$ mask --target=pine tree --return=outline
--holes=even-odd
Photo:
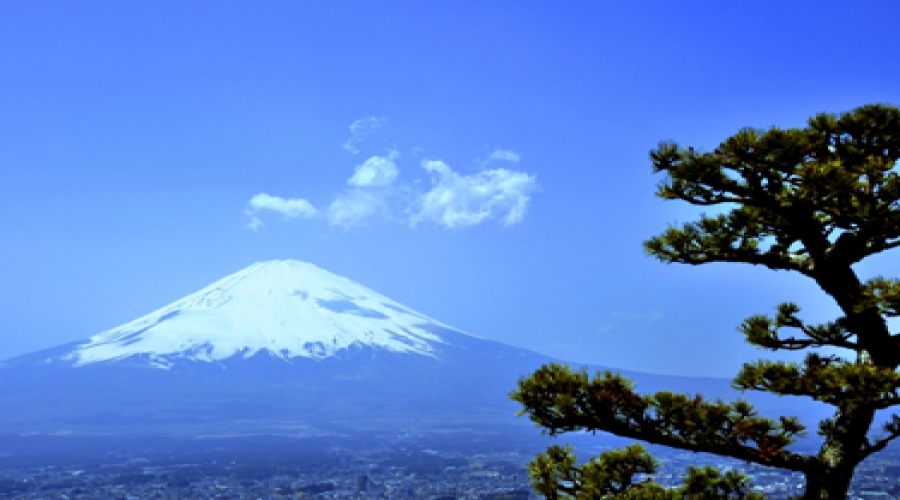
[[[839,115],[822,113],[811,118],[805,128],[759,130],[746,128],[724,141],[711,153],[662,142],[650,155],[655,173],[666,175],[657,192],[659,197],[717,209],[719,213],[666,231],[644,243],[646,252],[664,262],[697,265],[722,262],[760,265],[770,269],[796,272],[811,279],[839,306],[841,316],[825,324],[809,324],[800,318],[800,307],[792,302],[778,305],[774,316],[755,315],[738,327],[749,343],[767,350],[807,351],[802,364],[762,360],[745,364],[733,381],[735,389],[764,391],[780,395],[805,396],[835,407],[833,416],[819,423],[822,444],[817,454],[805,455],[787,448],[806,428],[794,417],[763,418],[745,400],[731,403],[666,392],[639,396],[631,382],[609,371],[592,376],[554,363],[521,380],[511,397],[525,407],[522,412],[551,435],[579,430],[600,431],[685,450],[710,453],[804,474],[806,499],[845,499],[856,466],[900,436],[900,418],[896,414],[879,430],[873,424],[876,412],[900,404],[900,336],[890,333],[886,320],[900,315],[900,281],[881,277],[862,281],[853,266],[875,254],[900,246],[900,109],[889,105],[867,105]],[[682,490],[666,492],[648,482],[632,483],[635,476],[620,471],[652,471],[653,459],[637,448],[595,458],[579,466],[569,450],[553,446],[533,462],[529,471],[536,489],[550,498],[664,498],[663,494],[690,495],[706,498],[747,498],[744,478],[726,477],[711,469],[691,471]]]

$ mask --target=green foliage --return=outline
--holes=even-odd
[[[703,467],[690,467],[687,476],[684,481],[684,485],[680,490],[682,498],[687,497],[693,499],[724,499],[729,498],[755,500],[765,498],[762,494],[750,492],[750,481],[745,475],[732,471],[722,472],[710,466]]]
[[[900,316],[900,281],[893,279],[887,279],[879,276],[868,281],[863,285],[863,297],[857,309],[861,311],[870,308],[876,308],[878,313],[886,317],[895,317]]]
[[[900,110],[892,106],[871,105],[837,117],[831,114],[821,114],[811,119],[808,128],[784,130],[773,128],[767,131],[745,129],[728,139],[712,152],[701,154],[673,143],[662,143],[651,155],[655,172],[667,173],[667,179],[659,185],[657,194],[664,199],[678,199],[700,206],[736,204],[727,214],[714,217],[703,216],[699,221],[669,230],[645,244],[646,251],[664,261],[697,264],[712,262],[743,262],[810,274],[814,269],[815,261],[825,255],[846,263],[854,263],[870,255],[896,246],[900,237],[900,215],[897,204],[900,197],[900,177],[894,169],[900,154]]]
[[[900,281],[881,277],[861,281],[853,266],[870,256],[900,246],[900,109],[887,105],[867,105],[839,115],[822,113],[810,119],[806,128],[757,130],[744,128],[708,153],[666,142],[650,153],[654,172],[665,174],[656,194],[664,199],[716,207],[719,213],[677,227],[673,226],[644,244],[646,252],[664,262],[697,265],[720,262],[744,263],[797,272],[813,280],[839,307],[842,315],[826,323],[808,324],[799,317],[800,307],[790,301],[777,306],[776,316],[752,315],[738,329],[749,343],[768,350],[844,349],[854,355],[847,358],[810,351],[802,363],[759,361],[745,364],[733,382],[735,388],[806,397],[835,406],[835,416],[818,423],[824,442],[818,454],[806,456],[785,448],[805,429],[794,417],[763,418],[744,400],[731,403],[666,392],[639,396],[630,381],[608,371],[593,378],[560,365],[547,365],[521,381],[512,396],[534,422],[551,435],[578,430],[600,431],[693,451],[703,451],[802,472],[807,479],[806,498],[844,498],[855,468],[861,461],[900,436],[900,416],[895,415],[877,438],[868,435],[876,411],[900,405],[900,335],[890,333],[885,319],[900,316]],[[648,482],[626,485],[633,476],[615,475],[622,462],[651,469],[653,460],[632,448],[577,466],[569,450],[556,447],[535,461],[531,477],[548,497],[555,492],[577,498],[668,498],[673,493]],[[700,498],[749,498],[742,478],[709,469],[692,469],[680,494]]]
[[[759,416],[746,400],[729,403],[705,400],[701,397],[665,392],[642,396],[633,392],[633,384],[619,375],[608,372],[599,373],[592,380],[585,371],[577,372],[565,365],[550,364],[542,367],[529,377],[520,381],[518,389],[511,394],[512,399],[522,404],[531,419],[551,435],[578,430],[605,431],[654,443],[699,451],[720,452],[727,450],[731,456],[760,463],[796,469],[803,465],[803,460],[784,449],[805,429],[795,418],[781,417],[777,422]]]
[[[633,445],[624,449],[604,453],[580,466],[576,465],[577,459],[572,453],[571,447],[552,446],[544,453],[535,458],[529,466],[529,473],[536,491],[551,500],[563,498],[585,499],[610,497],[635,487],[633,482],[636,474],[653,474],[659,464],[639,445]]]
[[[857,346],[852,340],[854,335],[846,329],[840,320],[819,325],[806,325],[796,315],[801,311],[798,305],[791,303],[783,303],[778,306],[778,311],[775,319],[762,315],[755,315],[745,320],[738,329],[745,335],[747,341],[752,344],[764,348],[773,350],[798,350],[813,347],[819,347],[827,345],[844,347],[853,349]],[[799,330],[803,335],[799,338],[795,336],[784,338],[779,336],[779,330],[785,327],[793,328]]]
[[[779,362],[760,360],[754,363],[745,363],[742,369],[734,380],[735,387],[743,390],[750,389],[770,392],[782,395],[795,395],[808,396],[816,400],[838,406],[859,405],[864,404],[881,409],[900,403],[900,396],[896,393],[900,384],[900,375],[893,369],[861,363],[850,363],[835,356],[824,356],[814,353],[809,353],[803,364]]]
[[[636,500],[653,499],[657,500],[690,498],[695,499],[741,499],[754,500],[764,498],[760,494],[752,492],[748,477],[733,471],[723,473],[712,467],[690,467],[681,487],[665,489],[650,478],[656,471],[658,464],[642,445],[634,444],[620,450],[613,450],[592,458],[579,467],[570,447],[552,446],[544,453],[535,458],[529,466],[529,471],[535,491],[550,500],[584,500],[599,499]],[[645,477],[641,482],[635,482],[638,475]]]

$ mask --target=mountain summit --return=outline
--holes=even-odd
[[[437,345],[447,343],[435,331],[442,330],[465,334],[410,309],[366,287],[307,263],[289,260],[257,263],[215,282],[201,290],[131,322],[96,335],[65,357],[77,366],[136,357],[144,358],[154,367],[167,369],[180,362],[189,361],[218,362],[236,356],[248,358],[263,352],[288,360],[295,358],[325,359],[354,349],[371,348],[396,353],[435,356]]]

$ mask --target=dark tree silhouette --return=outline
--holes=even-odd
[[[866,105],[840,115],[820,114],[810,119],[806,128],[758,130],[745,128],[708,153],[664,142],[650,153],[654,172],[667,175],[656,192],[660,198],[719,208],[722,214],[672,228],[644,243],[646,252],[667,263],[702,264],[721,262],[745,263],[799,273],[813,280],[839,307],[843,315],[826,324],[808,324],[799,318],[800,308],[792,302],[779,305],[774,317],[759,315],[747,318],[739,328],[750,343],[768,350],[809,350],[803,363],[760,361],[745,364],[733,382],[735,388],[811,398],[834,406],[834,416],[819,423],[822,446],[816,455],[805,455],[786,449],[805,428],[795,417],[763,418],[746,402],[727,403],[665,392],[639,396],[629,381],[608,371],[592,377],[561,365],[547,365],[521,381],[511,397],[524,406],[524,413],[551,435],[578,430],[603,431],[656,444],[731,457],[759,464],[801,472],[806,478],[805,499],[844,499],[857,464],[900,436],[900,417],[895,415],[880,431],[872,430],[875,413],[900,404],[900,336],[890,333],[886,319],[900,315],[900,281],[879,277],[862,282],[852,266],[872,255],[900,246],[900,177],[897,160],[900,155],[900,109],[887,105]],[[634,450],[616,458],[598,457],[579,467],[569,451],[554,446],[532,463],[531,475],[537,490],[549,496],[590,498],[658,495],[661,490],[647,483],[631,484],[632,476],[604,483],[617,468],[647,469],[651,459]],[[703,495],[743,497],[747,491],[734,476],[728,486],[715,490],[715,482],[724,479],[714,471],[694,470],[683,488],[711,488]],[[845,356],[822,353],[822,347],[838,348]]]

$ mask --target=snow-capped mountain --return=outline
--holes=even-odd
[[[87,339],[0,362],[0,400],[16,410],[0,413],[0,432],[185,432],[192,433],[275,432],[280,428],[302,433],[334,428],[392,428],[514,422],[515,406],[506,397],[518,378],[550,359],[539,354],[470,335],[423,315],[366,287],[304,262],[273,261],[254,264],[145,316]]]
[[[78,366],[139,356],[146,357],[154,367],[169,368],[179,361],[217,362],[236,356],[247,358],[263,352],[282,359],[300,358],[323,359],[353,348],[373,348],[398,353],[435,356],[436,344],[447,343],[434,331],[452,328],[414,311],[368,288],[307,263],[296,261],[270,261],[258,263],[217,281],[201,290],[131,322],[96,335],[65,357]]]
[[[399,431],[503,425],[529,426],[527,420],[514,418],[520,408],[507,398],[518,379],[553,359],[534,352],[470,335],[430,318],[354,282],[303,262],[274,261],[255,264],[140,318],[87,339],[0,362],[0,434],[186,434],[193,435],[302,434],[367,429]],[[637,381],[640,391],[673,390],[730,398],[733,394],[726,379],[698,379],[624,373]]]

